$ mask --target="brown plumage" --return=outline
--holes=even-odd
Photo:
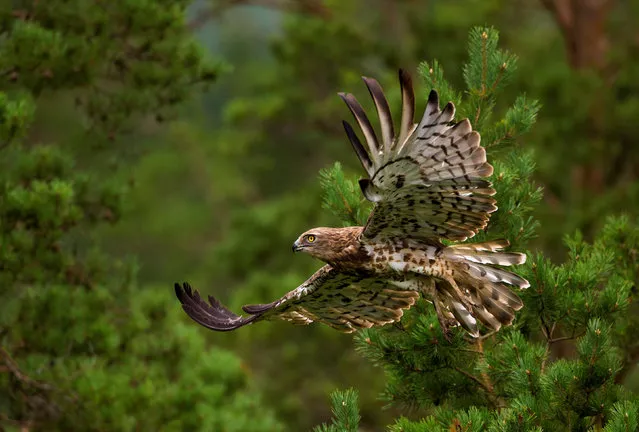
[[[297,252],[300,251],[307,253],[317,258],[334,267],[344,269],[356,269],[361,267],[369,261],[369,257],[359,240],[363,227],[353,226],[355,227],[336,228],[318,227],[310,230],[304,233],[297,239],[293,245],[293,251]]]
[[[206,302],[187,284],[175,285],[176,293],[188,315],[203,326],[220,331],[232,330],[260,320],[283,319],[300,325],[318,321],[345,332],[397,321],[421,294],[433,304],[445,335],[449,326],[460,325],[472,335],[479,335],[478,322],[493,331],[512,323],[515,311],[524,305],[508,285],[526,289],[529,285],[526,280],[497,266],[509,266],[525,262],[525,254],[502,251],[509,245],[506,240],[444,246],[439,239],[464,241],[486,227],[491,213],[497,209],[492,186],[485,178],[492,174],[494,168],[487,163],[485,150],[480,146],[480,136],[466,119],[453,124],[455,109],[450,101],[441,111],[436,91],[431,91],[425,112],[419,124],[413,123],[414,95],[410,78],[404,71],[399,72],[403,104],[399,135],[396,137],[389,107],[380,85],[374,79],[364,78],[379,116],[381,128],[381,142],[362,108],[352,94],[340,94],[362,131],[367,148],[363,146],[350,124],[343,122],[347,136],[369,177],[360,181],[362,194],[375,205],[365,227],[328,228],[319,226],[304,233],[293,243],[293,250],[309,254],[327,263],[304,283],[272,303],[243,306],[246,317],[235,315],[212,297]]]

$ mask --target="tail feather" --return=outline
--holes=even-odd
[[[528,281],[512,272],[499,268],[492,267],[489,265],[511,266],[525,263],[526,259],[526,255],[522,253],[510,252],[499,252],[509,245],[508,240],[497,240],[479,243],[469,244],[453,245],[446,248],[444,253],[449,259],[459,262],[464,262],[468,267],[468,271],[473,278],[483,280],[487,280],[493,283],[504,283],[524,289],[530,286]]]
[[[488,313],[489,313],[503,325],[510,325],[514,318],[514,310],[505,304],[493,299],[489,296],[489,293],[485,293],[480,291],[481,303]]]
[[[504,283],[518,287],[522,289],[528,288],[530,285],[527,280],[513,273],[502,269],[490,267],[486,265],[466,262],[469,268],[469,273],[477,279],[484,279],[494,283]]]
[[[485,283],[484,285],[464,287],[467,288],[473,303],[472,307],[473,313],[477,319],[490,328],[497,331],[503,325],[507,325],[511,324],[514,318],[514,311],[522,308],[523,304],[520,298],[506,287],[494,284]]]
[[[457,320],[468,332],[474,335],[477,321],[493,330],[498,330],[503,326],[510,325],[514,319],[516,310],[523,308],[523,302],[508,285],[515,286],[521,289],[529,287],[529,282],[515,273],[492,265],[507,266],[525,263],[526,255],[521,253],[503,251],[510,244],[505,240],[498,240],[478,243],[448,246],[444,251],[444,257],[457,264],[454,279],[460,290],[464,292],[466,298],[460,302],[454,297],[448,303],[448,308],[453,314]],[[473,318],[472,322],[464,313]],[[455,303],[460,303],[461,308],[457,307]]]
[[[468,254],[458,255],[472,262],[482,264],[489,264],[505,266],[523,264],[526,260],[526,255],[522,253],[516,253],[512,252],[508,253],[504,252],[499,253],[491,252],[473,252]]]
[[[466,308],[463,304],[453,300],[451,300],[449,304],[450,304],[450,310],[455,318],[466,331],[475,337],[479,336],[479,332],[477,326],[477,322],[475,318]]]
[[[490,296],[492,299],[504,304],[511,308],[515,310],[519,310],[523,307],[523,303],[521,299],[513,292],[507,287],[503,285],[490,283],[486,282],[481,289],[484,292],[490,293]]]
[[[473,306],[473,312],[475,317],[483,324],[487,327],[495,331],[499,331],[502,325],[500,321],[487,311],[484,307],[480,305],[481,306]]]
[[[452,249],[456,251],[468,251],[472,252],[475,251],[479,252],[484,251],[493,251],[491,252],[502,250],[510,245],[509,241],[505,239],[499,239],[501,240],[496,240],[477,243],[467,243],[449,246],[448,249]]]

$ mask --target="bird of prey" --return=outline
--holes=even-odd
[[[461,325],[471,336],[480,336],[479,321],[491,332],[510,324],[523,303],[507,285],[525,289],[530,285],[525,279],[500,267],[524,263],[527,256],[521,253],[503,252],[510,245],[507,240],[461,243],[486,227],[490,214],[496,210],[495,191],[486,177],[492,176],[493,168],[487,161],[485,149],[480,146],[480,133],[473,131],[468,118],[454,124],[455,107],[450,101],[441,111],[437,91],[431,90],[423,117],[418,124],[413,123],[415,99],[410,76],[400,69],[399,74],[402,96],[402,115],[399,134],[395,134],[390,108],[379,83],[374,79],[362,77],[375,104],[380,124],[381,140],[353,94],[339,94],[350,110],[364,137],[367,147],[363,145],[350,124],[343,120],[345,132],[368,177],[359,181],[362,194],[375,205],[365,226],[337,228],[317,227],[304,232],[293,244],[293,250],[306,253],[327,263],[305,282],[272,303],[243,306],[244,316],[233,313],[211,296],[206,303],[187,283],[175,285],[176,294],[185,312],[196,322],[212,330],[227,331],[260,321],[282,319],[297,324],[320,322],[346,333],[398,321],[421,295],[433,304],[444,334],[448,339],[449,327]],[[456,243],[444,246],[442,238]]]

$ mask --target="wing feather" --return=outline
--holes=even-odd
[[[230,331],[257,321],[279,319],[287,320],[295,324],[308,324],[312,322],[321,322],[343,332],[352,332],[358,329],[381,325],[397,321],[402,317],[404,309],[410,308],[419,297],[418,282],[411,280],[411,276],[398,274],[390,278],[384,277],[377,277],[371,274],[358,272],[342,272],[328,265],[320,269],[305,282],[279,299],[267,304],[247,305],[241,307],[249,316],[236,315],[214,298],[209,296],[209,303],[202,300],[198,292],[193,290],[188,283],[174,285],[176,294],[186,312],[193,320],[210,329],[220,331]],[[402,282],[402,289],[395,289],[392,282]]]
[[[374,165],[364,147],[361,143],[359,139],[353,130],[352,126],[347,122],[343,121],[343,126],[351,144],[357,155],[362,165],[368,174],[371,176],[374,174]]]
[[[402,95],[402,112],[400,133],[396,143],[401,146],[414,130],[414,124],[415,98],[412,84],[412,80],[409,74],[400,68],[399,73],[399,78]]]
[[[351,94],[339,93],[339,95],[346,104],[353,115],[364,135],[370,151],[371,158],[374,162],[378,162],[379,158],[379,151],[380,147],[374,129],[371,124],[363,109],[355,97]]]
[[[380,121],[380,126],[382,134],[383,148],[386,153],[390,152],[392,147],[393,141],[395,136],[393,123],[390,109],[382,88],[376,80],[371,78],[363,77],[363,79],[374,101],[375,105]]]
[[[398,139],[389,141],[389,133],[393,132],[391,114],[381,88],[375,80],[364,78],[376,106],[380,121],[384,146],[381,150],[374,132],[360,105],[351,94],[341,96],[357,120],[369,144],[370,156],[367,161],[362,153],[366,149],[354,143],[355,132],[351,129],[346,131],[370,178],[359,180],[364,196],[376,204],[362,235],[362,241],[371,243],[396,238],[411,238],[428,241],[441,238],[459,241],[472,237],[487,225],[490,214],[497,209],[495,200],[491,197],[496,192],[485,178],[493,174],[493,167],[487,162],[485,149],[480,146],[480,134],[473,130],[470,122],[466,119],[454,124],[455,106],[450,102],[440,109],[438,93],[434,90],[430,92],[426,108],[419,125],[413,126],[414,106],[414,95],[410,78],[403,70],[399,72],[403,101],[401,127]]]
[[[236,315],[226,308],[217,300],[209,296],[209,303],[201,299],[197,290],[193,291],[191,287],[187,282],[180,285],[176,283],[175,288],[176,295],[180,301],[185,312],[197,323],[212,330],[221,331],[230,331],[251,323],[259,316],[253,315],[248,317],[244,317]]]

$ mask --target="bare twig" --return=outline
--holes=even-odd
[[[490,378],[486,372],[481,372],[482,379],[486,388],[488,388],[491,394],[494,390],[494,387],[490,379]],[[483,339],[478,338],[476,343],[477,349],[480,353],[482,359],[485,359],[485,356],[483,346]]]
[[[551,342],[550,344],[550,340],[547,336],[547,341],[543,360],[542,361],[540,369],[541,373],[543,374],[550,352]],[[554,323],[549,333],[551,338],[556,326],[556,323]],[[543,323],[543,318],[542,321]]]
[[[498,332],[495,330],[490,332],[489,332],[476,338],[473,338],[473,340],[478,341],[482,341],[487,339],[492,336],[496,334]],[[478,352],[483,354],[483,350],[480,350],[476,352]]]
[[[573,331],[572,335],[570,336],[561,337],[552,339],[551,338],[548,342],[551,344],[563,341],[576,339],[586,334],[584,332],[577,334]]]
[[[487,393],[491,393],[493,392],[492,388],[488,387],[482,380],[466,371],[456,366],[452,368],[458,372],[462,374],[468,378],[472,380],[482,387]]]

